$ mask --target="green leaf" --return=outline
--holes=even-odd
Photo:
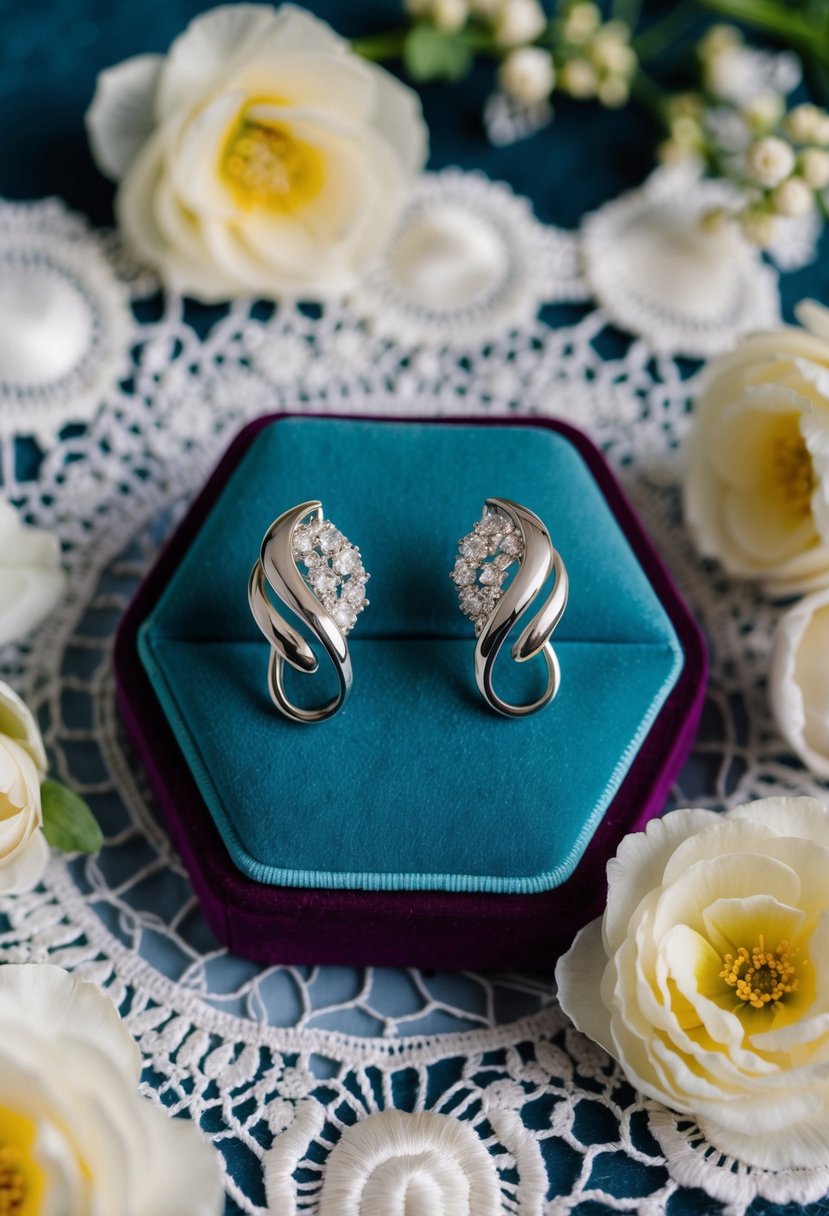
[[[437,79],[456,81],[468,74],[474,58],[472,50],[453,33],[440,30],[427,23],[419,23],[412,27],[405,39],[403,46],[403,60],[407,72],[414,81],[427,81]]]
[[[47,779],[41,786],[41,795],[43,818],[43,831],[49,845],[62,852],[78,852],[91,854],[99,852],[103,841],[101,830],[87,804],[76,794],[59,782]]]

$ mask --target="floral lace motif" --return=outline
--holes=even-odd
[[[128,322],[130,377],[113,383],[87,429],[47,449],[37,482],[18,481],[9,443],[2,450],[4,489],[36,524],[59,531],[71,580],[65,603],[35,639],[0,652],[0,669],[40,713],[57,775],[88,797],[106,830],[100,858],[53,861],[43,888],[0,906],[0,952],[5,959],[50,959],[107,988],[144,1052],[146,1092],[201,1121],[226,1159],[228,1194],[247,1216],[264,1211],[264,1153],[274,1143],[268,1185],[284,1211],[310,1216],[349,1213],[403,1169],[394,1143],[415,1145],[429,1179],[451,1198],[472,1169],[487,1214],[561,1216],[586,1204],[656,1216],[678,1192],[684,1209],[743,1216],[756,1199],[809,1203],[829,1187],[824,1176],[747,1171],[713,1153],[691,1125],[635,1095],[608,1056],[565,1024],[548,975],[455,976],[313,967],[259,967],[228,955],[212,938],[120,730],[109,657],[115,623],[163,539],[236,430],[251,416],[282,409],[373,415],[558,415],[582,426],[605,449],[712,642],[712,679],[703,733],[674,800],[717,808],[776,792],[823,792],[786,754],[770,719],[763,686],[775,609],[749,588],[701,565],[680,525],[677,454],[694,385],[676,360],[640,338],[621,341],[605,311],[585,302],[576,321],[555,330],[518,311],[495,335],[458,344],[409,320],[391,331],[358,311],[358,300],[317,310],[234,303],[201,338],[186,320],[181,300],[170,297]],[[353,1162],[371,1142],[379,1165],[362,1193],[355,1186]],[[465,202],[474,211],[489,187],[473,177]],[[429,1114],[413,1124],[382,1114],[394,1110]],[[461,175],[446,175],[447,193],[465,191]],[[584,301],[583,283],[569,262],[574,294]],[[443,1136],[446,1118],[463,1121],[463,1131]],[[124,272],[107,252],[113,276],[127,289]],[[539,303],[537,278],[526,291]]]

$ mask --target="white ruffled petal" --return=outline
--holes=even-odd
[[[822,777],[829,777],[829,590],[823,590],[803,599],[780,618],[774,638],[769,679],[770,700],[776,721],[785,740],[811,771]]]
[[[47,763],[46,755],[41,733],[32,713],[22,700],[7,683],[0,681],[0,735],[5,735],[13,739],[29,753],[40,774],[45,774]]]
[[[577,1028],[612,1054],[613,1049],[609,1014],[601,999],[601,983],[608,961],[603,945],[601,921],[596,919],[578,933],[571,947],[558,961],[555,971],[560,1006]]]
[[[26,893],[38,885],[47,867],[50,857],[50,850],[42,831],[37,829],[32,834],[24,846],[16,852],[11,860],[5,860],[0,856],[0,894],[6,895]]]
[[[85,117],[88,136],[95,161],[103,173],[115,180],[120,180],[155,128],[155,96],[164,56],[147,54],[134,57],[99,74],[93,99]]]

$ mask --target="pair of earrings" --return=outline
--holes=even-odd
[[[310,501],[284,512],[267,530],[249,580],[248,595],[251,612],[271,648],[268,675],[269,692],[276,709],[293,721],[305,723],[324,721],[342,708],[354,678],[347,637],[368,602],[365,594],[368,577],[359,550],[324,516],[321,502]],[[522,717],[542,709],[556,696],[561,680],[559,663],[550,639],[566,608],[568,593],[567,571],[541,518],[525,507],[505,498],[488,498],[479,521],[459,543],[459,554],[450,576],[458,589],[460,608],[473,622],[477,638],[474,657],[475,683],[492,709],[507,716]],[[500,650],[513,628],[540,593],[552,574],[555,578],[549,596],[512,645],[511,656],[519,664],[541,654],[547,666],[547,685],[541,697],[529,704],[513,705],[500,698],[493,688],[493,670]],[[307,640],[278,613],[267,593],[268,586],[324,647],[338,675],[339,691],[330,702],[310,710],[291,703],[284,686],[285,663],[308,675],[318,671],[318,661]]]

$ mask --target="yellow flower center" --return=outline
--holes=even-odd
[[[802,436],[798,433],[793,435],[779,436],[774,440],[773,464],[775,481],[782,498],[798,515],[807,516],[811,513],[811,498],[817,482],[810,453]]]
[[[774,950],[766,950],[764,934],[760,934],[758,943],[749,951],[744,945],[738,948],[736,954],[726,953],[723,958],[723,968],[719,974],[743,1002],[757,1009],[769,1006],[776,1008],[787,995],[797,992],[799,984],[794,958],[798,952],[786,941],[781,941]]]
[[[239,204],[243,206],[264,205],[282,211],[293,211],[316,196],[322,187],[324,176],[323,158],[318,150],[309,144],[298,140],[285,128],[243,120],[234,131],[228,142],[223,159],[224,171]]]
[[[33,1152],[37,1137],[37,1128],[34,1121],[4,1107],[0,1107],[0,1216],[36,1216],[40,1212],[45,1182],[44,1174],[34,1157]]]

